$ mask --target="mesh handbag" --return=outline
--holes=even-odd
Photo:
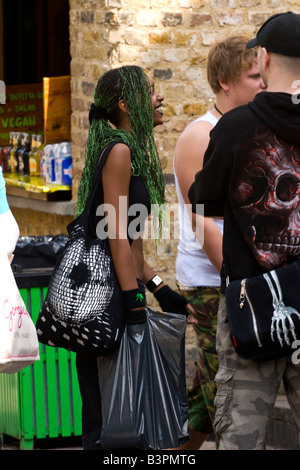
[[[69,238],[53,270],[45,300],[39,315],[36,325],[39,341],[49,346],[60,347],[77,352],[93,353],[101,355],[117,347],[121,338],[123,328],[124,308],[120,288],[112,261],[108,240],[89,234],[89,215],[96,192],[100,190],[102,168],[115,141],[107,146],[103,154],[95,176],[92,189],[87,200],[85,208],[81,215],[68,225]]]

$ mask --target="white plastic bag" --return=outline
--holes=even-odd
[[[27,310],[18,288],[6,253],[1,252],[0,255],[0,373],[16,373],[39,359],[39,345],[35,326]]]

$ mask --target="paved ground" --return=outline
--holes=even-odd
[[[83,450],[81,446],[77,445],[73,445],[63,446],[65,445],[59,446],[55,446],[55,445],[49,449],[48,447],[47,450]],[[14,451],[19,450],[18,444],[17,443],[9,442],[11,443],[4,444],[1,450],[12,450]],[[205,442],[200,450],[216,450],[215,447],[215,443],[210,441],[211,442]],[[45,448],[37,446],[34,450],[42,450]]]
[[[34,450],[83,450],[81,444],[81,438],[68,438],[70,439],[52,440],[48,440],[50,441],[48,445],[43,441],[37,441],[36,445]],[[4,443],[1,450],[11,451],[15,451],[19,450],[19,445],[17,440],[10,438],[6,436]],[[215,450],[215,442],[211,440],[205,442],[202,446],[200,450]]]
[[[81,446],[78,442],[75,442],[74,445],[68,444],[70,445],[65,445],[61,442],[60,445],[54,445],[50,447],[40,446],[37,445],[34,450],[55,450],[53,451],[62,450],[70,450],[74,451],[83,450]],[[4,444],[1,450],[11,451],[15,451],[19,450],[18,443],[13,441],[8,443]],[[199,450],[202,451],[212,451],[216,450],[215,442],[211,441],[206,441]],[[274,448],[268,445],[267,450],[274,450]]]
[[[278,397],[274,411],[268,427],[267,438],[267,450],[300,450],[297,433],[290,408],[284,395]],[[66,438],[59,440],[48,439],[48,441],[42,440],[36,442],[35,450],[82,450],[81,439],[79,438]],[[5,437],[4,445],[2,446],[2,450],[19,450],[18,441]],[[208,440],[203,445],[200,450],[216,450],[214,441]]]

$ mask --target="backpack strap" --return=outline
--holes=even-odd
[[[67,226],[67,230],[70,235],[73,228],[78,222],[85,227],[86,230],[88,226],[89,215],[92,205],[94,199],[96,194],[99,189],[103,167],[111,150],[116,144],[122,141],[114,141],[107,145],[103,152],[101,156],[100,161],[95,171],[92,187],[86,201],[85,207],[81,214],[73,221]]]
[[[107,146],[102,153],[99,163],[96,168],[93,180],[92,188],[91,189],[85,205],[84,212],[90,213],[89,212],[96,194],[99,189],[102,174],[102,170],[110,152],[113,147],[118,143],[120,143],[120,141],[114,141],[107,145]]]

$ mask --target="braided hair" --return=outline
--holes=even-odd
[[[92,185],[94,173],[99,157],[104,149],[110,142],[118,140],[128,145],[132,154],[132,174],[141,177],[149,193],[151,203],[159,206],[165,203],[165,184],[153,132],[153,110],[151,96],[151,88],[147,77],[143,69],[137,66],[125,66],[110,70],[100,77],[94,93],[94,103],[91,107],[89,115],[90,125],[86,146],[86,159],[78,190],[78,198],[76,208],[76,215],[80,214],[83,210]],[[128,107],[130,119],[130,133],[125,130],[112,127],[117,126],[119,119],[119,109],[118,104],[119,100],[124,100]]]

